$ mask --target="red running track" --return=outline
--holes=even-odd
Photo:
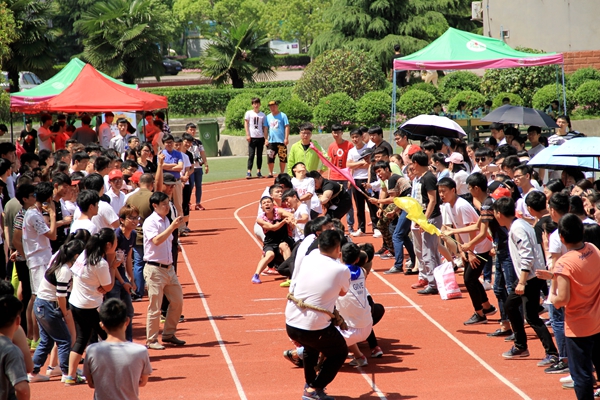
[[[285,332],[284,306],[287,289],[278,287],[282,278],[262,277],[263,285],[252,285],[250,279],[262,252],[252,233],[260,195],[270,181],[256,179],[205,184],[203,204],[207,211],[192,211],[190,225],[193,232],[181,241],[183,250],[179,257],[178,272],[183,287],[185,322],[180,324],[177,336],[189,343],[183,347],[168,347],[163,351],[150,351],[153,373],[147,386],[140,390],[141,399],[300,399],[303,386],[303,373],[282,357],[282,351],[291,347]],[[366,283],[375,301],[386,306],[386,314],[375,330],[384,353],[381,359],[369,359],[369,365],[360,369],[344,366],[327,391],[337,399],[492,399],[574,399],[574,392],[562,389],[558,379],[563,375],[547,375],[536,364],[543,356],[543,348],[528,327],[530,357],[516,360],[505,360],[500,355],[511,346],[502,339],[485,336],[498,327],[496,319],[485,325],[466,327],[461,323],[472,315],[470,302],[463,287],[463,299],[443,301],[437,296],[420,296],[410,287],[416,276],[382,275],[394,262],[375,259],[373,272]],[[50,382],[32,384],[32,399],[92,398],[92,390],[86,386],[64,387],[56,377]],[[135,303],[134,336],[136,342],[144,343],[146,302]],[[357,240],[380,244],[380,240],[366,236]],[[496,303],[490,290],[490,301]]]

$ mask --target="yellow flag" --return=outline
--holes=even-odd
[[[419,202],[415,199],[411,197],[395,197],[394,200],[394,204],[401,209],[407,213],[407,218],[413,222],[418,225],[426,232],[433,235],[434,234],[439,236],[441,233],[438,228],[434,225],[428,222],[423,212],[422,207]]]

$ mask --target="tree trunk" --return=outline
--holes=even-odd
[[[243,79],[240,78],[236,69],[231,69],[229,72],[230,80],[231,78],[233,88],[239,89],[244,88],[244,83]]]
[[[129,84],[135,84],[135,77],[127,73],[125,73],[122,75],[122,79],[124,83]]]
[[[19,73],[18,69],[17,69],[10,67],[7,69],[10,88],[11,89],[9,89],[11,93],[19,92]]]

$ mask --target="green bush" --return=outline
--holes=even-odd
[[[8,122],[10,118],[10,94],[2,90],[0,90],[0,121],[4,122]]]
[[[431,94],[421,90],[409,90],[401,96],[397,103],[397,110],[410,118],[423,114],[427,114],[431,112],[434,104],[437,101],[435,97]]]
[[[600,81],[600,71],[592,67],[583,68],[579,69],[570,75],[568,80],[567,87],[572,90],[576,90],[584,83],[589,80]]]
[[[477,92],[473,91],[462,91],[453,97],[450,101],[447,109],[451,112],[457,112],[459,101],[464,101],[466,104],[466,112],[469,113],[473,110],[483,106],[486,100],[483,95]]]
[[[249,82],[245,83],[245,88],[263,88],[270,89],[284,87],[294,87],[297,81],[288,80],[283,81],[271,81]]]
[[[306,66],[311,62],[311,57],[307,54],[288,54],[286,55],[276,55],[275,57],[278,62],[278,66],[297,66],[301,65]]]
[[[522,97],[525,106],[530,106],[535,92],[544,86],[556,81],[556,71],[555,66],[541,66],[539,67],[531,67],[496,69],[489,69],[485,72],[480,89],[481,93],[490,98],[494,97],[500,93],[505,92],[518,94]],[[542,53],[543,51],[517,47],[518,50],[530,53]]]
[[[345,93],[355,101],[370,91],[383,89],[385,85],[385,76],[371,56],[363,51],[332,50],[325,52],[316,58],[308,65],[300,79],[296,84],[294,92],[304,101],[313,105],[320,101],[323,97],[336,93]]]
[[[510,104],[516,106],[523,106],[523,100],[519,95],[511,93],[502,92],[495,96],[493,100],[492,107],[494,109],[499,107],[503,105],[502,102],[503,98],[504,98],[508,97],[510,100]],[[480,106],[483,107],[483,105]]]
[[[563,94],[562,85],[557,86],[556,84],[549,84],[536,91],[532,99],[532,107],[539,110],[547,110],[553,100],[558,100],[560,105],[560,109],[564,111],[563,105]],[[574,92],[568,88],[566,92],[567,104],[567,112],[569,113],[573,110],[575,101],[574,100]]]
[[[320,99],[313,111],[314,120],[318,125],[323,126],[326,131],[330,131],[332,124],[342,124],[346,125],[354,121],[356,113],[356,105],[354,100],[346,93],[334,93]]]
[[[183,69],[200,69],[201,67],[200,61],[201,59],[200,57],[196,57],[194,58],[190,58],[179,60],[182,64]]]
[[[580,86],[575,92],[574,95],[578,105],[584,111],[585,115],[600,115],[600,81],[587,81]]]
[[[281,102],[292,99],[293,92],[293,88],[287,87],[283,87],[279,88],[270,89],[265,96],[262,102],[264,106],[268,108],[268,101],[275,100]]]
[[[374,91],[366,94],[356,102],[356,113],[355,122],[368,126],[388,124],[390,116],[392,100],[391,96],[384,91]]]
[[[430,83],[420,82],[413,85],[409,86],[409,90],[421,90],[429,93],[433,95],[436,99],[436,100],[440,101],[441,96],[440,95],[440,90],[432,84]]]
[[[468,71],[457,71],[449,74],[439,80],[439,91],[441,95],[441,100],[444,102],[448,101],[462,91],[475,91],[479,92],[481,83],[481,78],[477,75]]]
[[[229,102],[226,108],[225,113],[225,120],[226,128],[233,130],[240,129],[244,129],[244,117],[246,112],[251,109],[251,99],[254,97],[258,97],[259,96],[255,93],[246,92],[238,95]]]
[[[304,102],[297,96],[294,95],[290,98],[281,102],[279,110],[287,115],[290,126],[290,132],[293,134],[299,134],[299,126],[304,123],[312,121],[313,115],[313,108]]]

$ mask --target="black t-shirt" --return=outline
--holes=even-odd
[[[341,199],[343,195],[344,190],[341,184],[327,179],[323,179],[322,185],[320,189],[315,191],[319,194],[323,194],[324,192],[329,190],[333,192],[333,193],[329,201],[330,204],[337,205]]]
[[[439,205],[441,201],[437,189],[437,179],[435,175],[431,171],[427,171],[420,179],[421,187],[421,193],[424,209],[425,211],[429,204],[429,198],[427,193],[434,190],[436,193],[436,203],[433,211],[429,218],[434,218],[440,216],[441,214]]]
[[[29,132],[28,133],[25,129],[21,131],[20,137],[21,139],[25,139],[23,142],[23,147],[27,153],[33,153],[35,152],[36,144],[37,132],[34,128]],[[28,136],[32,137],[28,139]]]
[[[156,173],[157,169],[157,167],[152,161],[148,160],[147,159],[147,163],[145,167],[140,164],[140,166],[142,169],[143,173]]]
[[[401,176],[397,174],[393,174],[388,178],[387,182],[387,186],[388,192],[389,194],[390,189],[394,189],[397,183],[398,179],[402,178],[401,177]]]
[[[505,229],[499,225],[498,221],[494,218],[493,206],[494,200],[492,197],[488,196],[484,201],[481,206],[480,214],[483,222],[487,222],[490,230],[499,250],[508,250],[508,237],[507,233]]]
[[[115,234],[117,239],[117,245],[116,250],[122,250],[124,253],[124,261],[118,268],[119,273],[125,282],[129,282],[129,281],[126,275],[125,263],[128,255],[131,250],[136,243],[137,233],[134,229],[131,233],[129,239],[126,238],[120,227],[115,230]]]
[[[386,148],[388,152],[388,156],[390,156],[395,153],[394,152],[392,147],[387,141],[383,140],[382,141],[379,145],[376,145],[375,147],[376,149],[382,147]]]
[[[56,230],[56,240],[51,240],[51,246],[53,253],[59,250],[60,246],[65,243],[66,238],[67,234],[64,227],[58,227]],[[63,219],[62,209],[60,201],[54,201],[55,209],[55,219],[57,222]]]

